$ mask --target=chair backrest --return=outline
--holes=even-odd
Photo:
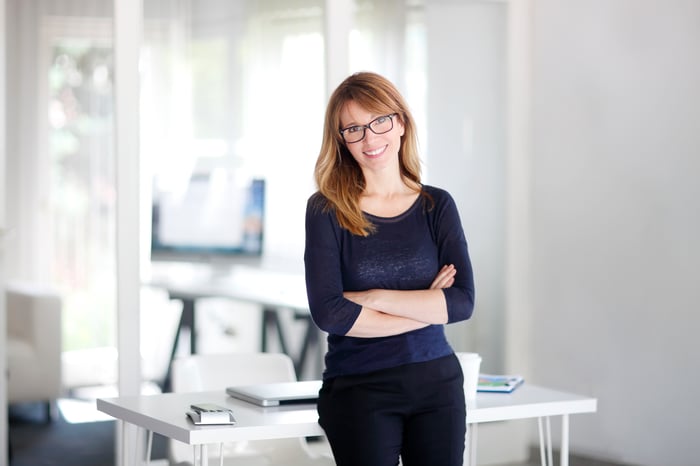
[[[7,334],[13,337],[28,341],[35,341],[39,344],[41,337],[47,332],[43,327],[51,327],[51,331],[57,330],[60,338],[61,318],[61,297],[57,291],[30,284],[18,283],[8,283],[5,288],[5,294],[7,314]]]
[[[227,386],[296,381],[296,376],[293,361],[288,355],[280,353],[227,353],[223,354],[196,354],[175,359],[172,364],[172,390],[179,393],[203,391],[224,390]],[[276,448],[284,452],[293,451],[303,451],[303,439],[278,439],[276,440],[243,441],[226,444],[224,455],[239,457],[232,463],[237,464],[242,456],[247,458],[243,464],[270,464],[268,457]],[[192,457],[191,447],[177,441],[169,441],[169,457],[171,464],[188,464]],[[218,448],[210,448],[210,458],[215,458]]]
[[[1,357],[6,357],[8,374],[7,397],[9,402],[45,401],[51,402],[62,394],[62,368],[61,363],[62,341],[62,297],[56,290],[29,283],[6,283],[4,296],[7,314],[6,329],[6,353]]]
[[[199,354],[178,358],[173,361],[172,372],[172,388],[174,392],[191,392],[224,389],[228,386],[235,385],[296,381],[296,375],[292,359],[288,355],[281,353],[227,353],[223,354]]]

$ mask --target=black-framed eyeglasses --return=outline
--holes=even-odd
[[[393,129],[393,118],[398,114],[395,113],[387,115],[379,116],[365,125],[356,125],[338,130],[347,144],[359,142],[364,139],[366,130],[368,127],[376,135],[387,133]]]

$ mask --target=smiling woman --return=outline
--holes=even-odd
[[[462,465],[466,424],[466,410],[461,367],[445,336],[443,325],[470,319],[474,305],[474,281],[465,237],[454,201],[447,191],[421,183],[414,119],[404,99],[391,82],[376,73],[360,72],[347,77],[332,94],[327,107],[322,144],[315,171],[318,190],[307,203],[305,260],[307,293],[313,321],[328,334],[328,347],[318,405],[320,425],[324,428],[338,465],[395,465],[401,457],[406,464]],[[440,432],[439,440],[425,432]]]

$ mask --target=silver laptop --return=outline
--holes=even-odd
[[[242,386],[232,386],[226,388],[227,395],[264,407],[296,403],[315,403],[317,399],[322,384],[321,380],[258,384]]]

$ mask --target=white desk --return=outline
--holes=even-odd
[[[192,354],[197,352],[195,321],[195,313],[196,301],[201,298],[214,297],[227,298],[261,305],[263,310],[261,342],[261,351],[268,351],[267,336],[268,330],[275,328],[282,352],[289,354],[294,361],[296,374],[303,375],[306,362],[314,364],[309,368],[315,377],[319,377],[322,364],[321,341],[321,332],[311,320],[306,293],[305,279],[303,271],[291,269],[278,261],[269,260],[257,263],[231,264],[227,266],[214,267],[203,264],[173,263],[153,264],[150,276],[144,281],[147,285],[166,289],[171,299],[182,300],[183,310],[171,353],[171,361],[175,355],[179,343],[180,331],[184,328],[190,328],[190,347]],[[292,355],[287,344],[287,338],[278,315],[280,309],[293,310],[295,319],[306,321],[306,329],[299,355]],[[170,391],[170,365],[161,387],[165,391]],[[315,353],[309,353],[315,349]]]
[[[317,422],[318,417],[315,404],[263,408],[231,398],[222,391],[182,394],[168,393],[159,395],[123,397],[97,400],[97,409],[118,419],[123,437],[121,455],[122,465],[133,465],[145,463],[151,449],[138,443],[144,431],[150,431],[201,448],[200,456],[206,466],[206,444],[246,440],[317,436],[323,435],[323,431]],[[553,466],[551,449],[550,418],[554,416],[562,416],[561,466],[568,466],[569,415],[595,412],[597,408],[597,399],[549,389],[525,383],[511,394],[478,393],[477,400],[468,402],[467,419],[469,425],[466,457],[468,464],[475,465],[477,427],[478,423],[530,418],[538,418],[540,430],[540,451],[543,465]],[[229,407],[233,410],[238,422],[236,426],[195,426],[186,419],[185,412],[192,402],[210,402]],[[137,445],[130,444],[135,440]]]

